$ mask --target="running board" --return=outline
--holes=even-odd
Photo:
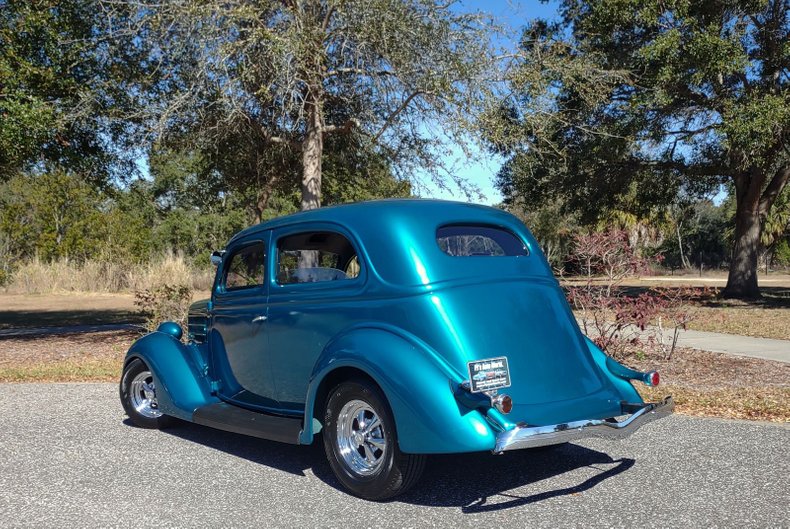
[[[299,435],[302,428],[302,418],[289,418],[270,415],[249,410],[223,402],[202,406],[194,411],[192,419],[194,423],[203,425],[222,430],[274,441],[292,444],[298,444]]]

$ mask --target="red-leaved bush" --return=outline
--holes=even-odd
[[[656,289],[630,296],[621,286],[625,278],[650,272],[649,262],[630,246],[626,232],[617,230],[603,232],[576,235],[569,266],[579,272],[580,277],[567,282],[567,299],[575,311],[583,332],[593,340],[598,346],[616,359],[621,359],[641,348],[651,352],[658,351],[667,359],[671,358],[676,346],[679,333],[693,317],[689,304],[692,299],[700,297],[703,293],[702,289],[682,288]]]

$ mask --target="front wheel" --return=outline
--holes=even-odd
[[[424,455],[404,454],[398,448],[394,422],[386,400],[379,389],[370,382],[362,379],[344,382],[334,388],[328,399],[324,420],[324,446],[327,457],[334,473],[344,486],[355,495],[368,500],[384,500],[405,492],[417,482],[423,471],[426,459]]]
[[[160,429],[169,425],[172,419],[161,412],[159,408],[153,375],[146,364],[141,359],[134,359],[126,365],[122,375],[119,390],[122,406],[133,423],[140,427],[152,429]]]

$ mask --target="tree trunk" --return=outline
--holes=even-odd
[[[303,172],[301,184],[301,211],[321,208],[321,199],[322,158],[323,148],[323,134],[320,104],[314,101],[308,105],[308,118],[306,134],[302,145],[303,165]],[[299,269],[319,267],[319,252],[315,250],[302,250],[298,260]]]
[[[682,241],[680,228],[682,224],[682,221],[676,224],[676,232],[679,250],[680,255],[681,267],[685,269],[690,267],[690,266],[684,254]]]
[[[760,297],[757,279],[758,254],[760,238],[760,216],[759,209],[753,204],[736,196],[737,203],[736,218],[735,243],[728,278],[727,285],[722,293],[722,297],[746,299]]]
[[[313,101],[308,107],[308,118],[306,134],[302,145],[303,171],[301,186],[301,210],[319,209],[321,202],[321,183],[322,173],[323,135],[320,103]]]

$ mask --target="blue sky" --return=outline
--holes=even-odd
[[[527,21],[537,18],[553,19],[557,16],[558,3],[554,1],[544,3],[537,0],[461,0],[456,8],[463,11],[482,11],[493,15],[498,23],[509,28],[511,34],[498,39],[495,44],[507,49],[514,49],[520,30]],[[484,151],[476,150],[476,159],[469,161],[457,147],[444,161],[447,166],[453,167],[459,177],[478,186],[484,195],[484,199],[471,198],[472,201],[493,204],[501,203],[502,197],[493,184],[494,178],[504,160]],[[427,197],[460,200],[467,200],[453,185],[448,183],[450,190],[442,190],[434,185],[426,185],[427,189],[420,191],[421,196]]]

